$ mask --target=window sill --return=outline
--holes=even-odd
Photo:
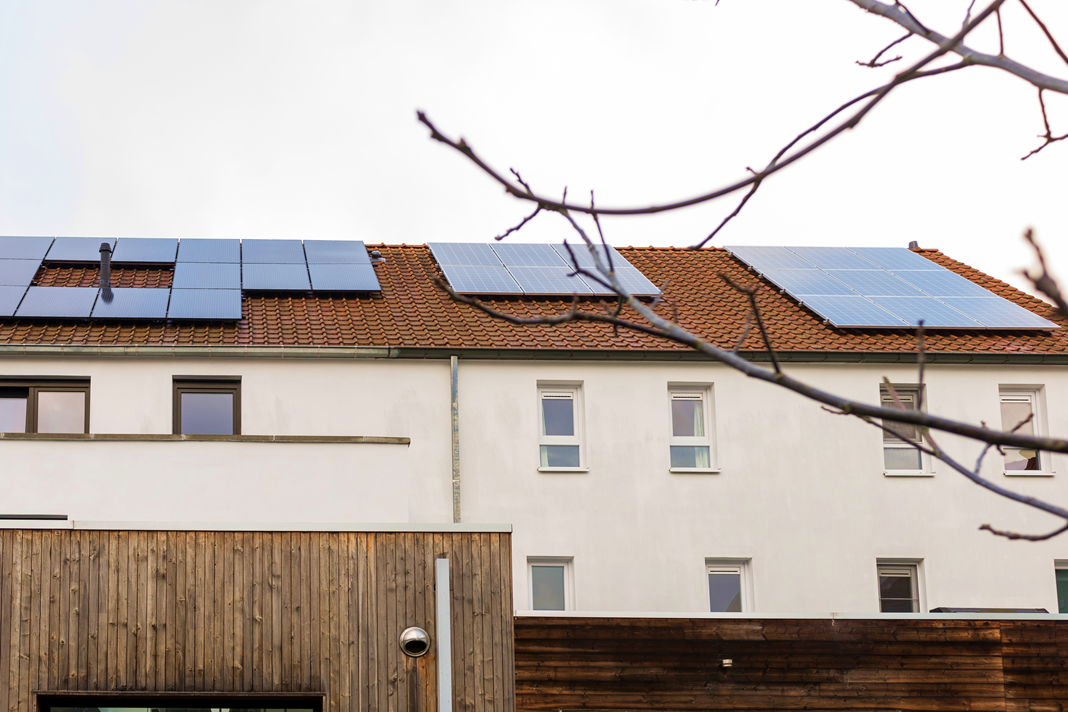
[[[934,472],[914,471],[895,471],[889,470],[884,472],[884,477],[912,477],[927,478],[934,477]]]
[[[718,468],[669,468],[669,472],[681,474],[718,474],[722,471]]]
[[[537,472],[556,473],[587,473],[590,468],[556,467],[538,467]]]
[[[1036,471],[1019,470],[1015,471],[1005,471],[1003,476],[1010,477],[1053,477],[1056,473],[1049,471]]]

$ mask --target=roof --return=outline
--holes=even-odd
[[[375,267],[383,291],[361,296],[313,294],[245,295],[242,320],[228,323],[130,322],[16,319],[0,320],[0,345],[127,346],[250,346],[313,347],[330,346],[432,349],[644,351],[688,351],[685,347],[660,338],[594,323],[572,323],[555,326],[524,326],[508,324],[464,304],[453,302],[436,283],[441,274],[427,247],[421,245],[375,246],[386,260]],[[719,275],[723,274],[744,285],[762,285],[757,297],[775,349],[782,352],[898,353],[916,351],[915,334],[908,331],[834,328],[756,275],[724,249],[618,248],[623,255],[665,292],[657,312],[678,319],[681,326],[722,347],[733,348],[742,331],[748,310],[747,298],[730,288]],[[969,330],[929,331],[925,345],[931,353],[993,353],[1068,354],[1068,330],[1027,332]],[[1003,297],[1064,327],[1068,323],[1052,306],[936,251],[928,249],[918,253]],[[497,297],[484,300],[493,308],[522,316],[564,314],[571,306],[570,297]],[[94,286],[100,277],[98,267],[42,267],[33,284],[48,286]],[[112,267],[112,284],[116,287],[168,287],[172,274],[169,269]],[[764,351],[757,329],[751,329],[740,350]],[[612,301],[583,299],[583,309],[611,309]]]

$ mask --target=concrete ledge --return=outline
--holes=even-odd
[[[0,433],[0,440],[29,441],[119,441],[123,442],[140,441],[163,442],[231,442],[254,443],[307,443],[330,444],[369,444],[410,445],[410,437],[369,436],[308,436],[286,435],[193,435],[171,434],[117,434],[105,433],[71,434],[5,433]]]
[[[480,524],[424,523],[355,523],[257,522],[202,522],[89,521],[84,520],[49,521],[33,520],[0,520],[0,529],[66,529],[108,531],[193,531],[216,532],[355,532],[412,533],[512,533],[512,525],[491,523]]]

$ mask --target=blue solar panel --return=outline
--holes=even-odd
[[[241,289],[241,264],[209,263],[201,263],[197,262],[187,263],[179,262],[175,267],[172,287],[178,289]]]
[[[17,311],[17,316],[21,318],[38,317],[69,317],[82,318],[90,316],[98,291],[97,287],[30,287]]]
[[[228,263],[239,264],[241,260],[241,242],[235,239],[203,238],[183,238],[180,242],[177,257],[177,262],[208,263]]]
[[[612,260],[615,267],[615,276],[621,287],[629,294],[633,296],[655,296],[661,291],[639,271],[624,260],[625,266],[620,267],[618,262]],[[592,294],[610,296],[616,293],[609,290],[591,277],[584,275],[579,276],[590,289]],[[608,278],[602,277],[606,282]],[[589,271],[594,271],[592,267]]]
[[[102,243],[109,243],[114,250],[116,238],[85,238],[57,237],[54,241],[46,256],[46,260],[52,262],[100,262],[100,247]]]
[[[0,259],[33,259],[39,262],[43,259],[53,241],[52,237],[27,237],[5,236],[0,238]]]
[[[242,318],[242,300],[241,291],[236,289],[172,289],[167,318],[175,320],[238,320]]]
[[[30,285],[41,263],[37,260],[29,259],[0,259],[0,286],[18,286],[25,287]]]
[[[797,297],[809,295],[821,295],[856,296],[856,292],[824,271],[816,269],[772,269],[761,272],[761,276],[765,277],[782,289]]]
[[[303,245],[300,240],[284,239],[275,240],[257,239],[247,239],[242,241],[242,263],[247,264],[306,264]]]
[[[880,296],[871,298],[873,302],[893,313],[904,320],[912,326],[917,326],[921,319],[926,327],[961,328],[983,328],[983,324],[966,316],[959,311],[948,306],[943,302],[930,297],[889,297]]]
[[[815,266],[785,247],[762,247],[737,246],[735,247],[724,247],[733,255],[760,272],[770,269],[811,269]]]
[[[998,297],[991,292],[959,275],[947,270],[933,271],[906,271],[902,270],[894,273],[900,278],[917,287],[927,294],[936,298],[951,297],[977,297],[981,298]]]
[[[428,243],[429,249],[440,266],[450,265],[469,266],[483,265],[500,267],[502,264],[500,259],[488,244],[478,243]]]
[[[26,291],[26,287],[0,286],[0,317],[10,317],[14,315],[16,310]]]
[[[167,312],[168,302],[171,290],[164,288],[113,288],[107,291],[101,290],[91,314],[93,318],[109,319],[165,319]],[[109,301],[107,292],[111,292]]]
[[[490,246],[506,267],[559,267],[569,265],[557,253],[553,246],[548,244],[524,244],[503,243]]]
[[[994,297],[943,298],[944,302],[992,329],[1004,328],[1017,329],[1057,329],[1057,325],[1003,298]]]
[[[119,238],[112,256],[112,262],[150,264],[173,264],[176,260],[176,254],[178,247],[178,239],[150,238]]]
[[[544,295],[565,294],[589,294],[592,290],[580,278],[567,276],[574,270],[564,264],[559,267],[509,267],[508,271],[519,285],[524,294]]]
[[[903,281],[893,274],[882,270],[872,270],[826,270],[828,274],[852,288],[856,292],[868,297],[881,296],[908,296],[921,297],[925,295],[913,286]]]
[[[872,301],[859,296],[809,296],[802,299],[802,304],[811,309],[837,327],[886,327],[901,328],[907,326],[906,322],[876,305]]]
[[[522,290],[506,269],[501,265],[496,266],[486,265],[442,265],[442,270],[451,287],[458,293],[481,294],[523,294]]]
[[[374,267],[370,264],[314,264],[309,264],[312,288],[317,291],[343,291],[364,292],[381,290]]]
[[[906,248],[872,247],[848,248],[853,252],[866,259],[883,269],[895,272],[899,270],[940,270],[945,269],[935,263]]]
[[[560,257],[566,264],[571,265],[577,262],[578,266],[585,269],[596,269],[595,261],[588,245],[583,242],[569,244],[572,253],[568,253],[568,247],[562,244],[553,246]],[[594,245],[594,249],[605,267],[608,268],[608,256],[609,252],[612,260],[611,269],[619,269],[621,265],[631,266],[629,262],[610,246],[607,251],[603,245]]]
[[[308,264],[370,264],[370,258],[365,245],[362,241],[338,240],[304,240],[304,247]]]
[[[820,269],[875,269],[875,265],[844,247],[791,247],[787,248]]]
[[[243,287],[247,290],[282,291],[307,291],[311,289],[308,270],[306,264],[252,264],[245,262],[243,266]]]

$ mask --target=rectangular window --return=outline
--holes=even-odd
[[[1055,575],[1058,604],[1058,613],[1068,613],[1068,562],[1058,562],[1056,566]]]
[[[571,574],[572,560],[568,558],[529,558],[528,562],[529,600],[531,610],[558,611],[572,610],[571,595]]]
[[[540,469],[583,469],[583,457],[581,440],[582,426],[581,390],[579,386],[538,386],[540,426]]]
[[[89,382],[82,380],[30,381],[0,380],[0,432],[65,434],[76,433],[87,433],[89,428]]]
[[[240,379],[228,378],[222,379],[197,379],[175,378],[173,388],[173,433],[178,434],[232,435],[241,433]]]
[[[903,473],[924,472],[924,454],[909,443],[923,444],[922,436],[920,427],[911,424],[886,422],[883,434],[884,467],[886,471]],[[881,407],[905,410],[919,410],[921,403],[919,388],[914,386],[894,386],[892,394],[888,386],[882,385],[881,392]]]
[[[748,597],[748,562],[735,560],[707,560],[706,564],[709,598],[709,612],[745,612],[749,609],[746,601]]]
[[[878,565],[880,612],[919,612],[919,595],[918,568],[916,564],[894,564],[884,563]]]
[[[714,424],[711,417],[711,406],[710,389],[689,387],[669,387],[671,427],[670,452],[670,470],[708,470],[713,469],[712,435],[714,431]]]
[[[1001,426],[1005,432],[1013,431],[1022,435],[1038,435],[1042,433],[1038,422],[1037,391],[1002,388],[1000,392]],[[1038,450],[1003,446],[1005,473],[1028,472],[1040,472],[1045,469],[1042,455]]]

